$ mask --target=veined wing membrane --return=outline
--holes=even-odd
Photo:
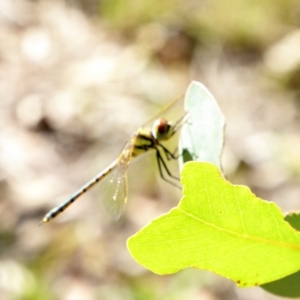
[[[102,203],[106,210],[114,220],[118,220],[122,214],[124,210],[125,205],[127,201],[127,166],[125,170],[124,167],[126,166],[119,164],[112,170],[104,180],[100,182],[100,190]]]
[[[125,146],[118,158],[116,165],[110,172],[104,180],[100,182],[100,190],[102,203],[106,210],[114,220],[118,220],[122,214],[124,210],[127,199],[127,192],[128,188],[127,179],[127,173],[128,167],[134,147],[134,145],[136,138],[134,135],[129,142]]]

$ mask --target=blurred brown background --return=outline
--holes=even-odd
[[[153,155],[146,155],[130,168],[130,186],[129,201],[124,215],[118,223],[112,222],[97,201],[100,191],[96,189],[87,194],[52,223],[38,227],[39,222],[47,210],[64,200],[115,158],[133,131],[152,115],[178,95],[184,93],[191,80],[198,80],[206,85],[218,101],[227,120],[225,148],[223,156],[224,171],[232,183],[248,185],[259,197],[276,202],[285,211],[300,209],[300,121],[299,117],[300,51],[300,5],[298,0],[209,1],[139,0],[80,0],[68,1],[0,0],[0,299],[44,300],[142,299],[190,299],[216,300],[221,299],[278,299],[259,288],[239,289],[232,283],[211,273],[190,269],[168,276],[157,276],[137,265],[129,255],[126,248],[126,239],[155,217],[177,204],[180,198],[178,191],[160,180]]]

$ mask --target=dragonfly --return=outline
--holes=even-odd
[[[167,182],[175,186],[181,188],[174,180],[178,181],[180,179],[173,175],[170,171],[165,160],[177,159],[176,148],[174,152],[170,151],[161,143],[168,140],[175,135],[188,118],[186,112],[177,122],[173,123],[163,118],[158,118],[153,122],[152,129],[142,126],[136,131],[125,145],[117,158],[107,167],[92,179],[84,185],[67,200],[50,210],[44,217],[41,223],[48,223],[64,211],[81,196],[98,183],[106,179],[108,183],[103,192],[102,198],[102,202],[106,210],[114,220],[118,220],[123,212],[127,201],[127,193],[128,187],[127,172],[130,162],[137,157],[151,150],[156,151],[156,158],[159,171],[161,178]],[[169,109],[179,98],[178,98],[153,117],[151,119],[155,119],[157,115],[161,115],[165,111]],[[169,177],[165,177],[164,170]],[[110,181],[106,178],[109,174]]]

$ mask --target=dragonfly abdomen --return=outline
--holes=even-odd
[[[66,201],[60,205],[49,211],[45,216],[42,221],[45,223],[49,222],[50,220],[54,218],[61,213],[66,209],[76,200],[83,194],[93,187],[98,182],[109,174],[113,168],[115,168],[117,161],[114,161],[113,163],[91,180],[75,193]]]

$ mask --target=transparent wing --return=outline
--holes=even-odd
[[[176,112],[177,109],[179,109],[181,114],[183,110],[184,99],[184,95],[179,95],[181,96],[176,97],[172,102],[168,104],[159,111],[150,117],[141,127],[147,127],[151,128],[154,121],[162,117],[166,118],[166,119],[170,120],[174,119],[174,110]],[[178,118],[176,117],[175,117],[176,120]]]
[[[102,189],[101,193],[102,203],[106,210],[114,220],[118,220],[122,214],[124,210],[127,199],[127,170],[122,170],[118,165],[108,176],[101,184]]]
[[[127,171],[128,167],[131,157],[132,151],[134,147],[135,137],[133,137],[125,146],[118,158],[118,161],[114,168],[112,169],[104,180],[100,182],[100,191],[103,205],[107,211],[114,220],[118,220],[122,214],[124,210],[127,199],[127,193],[128,189],[127,185]]]

